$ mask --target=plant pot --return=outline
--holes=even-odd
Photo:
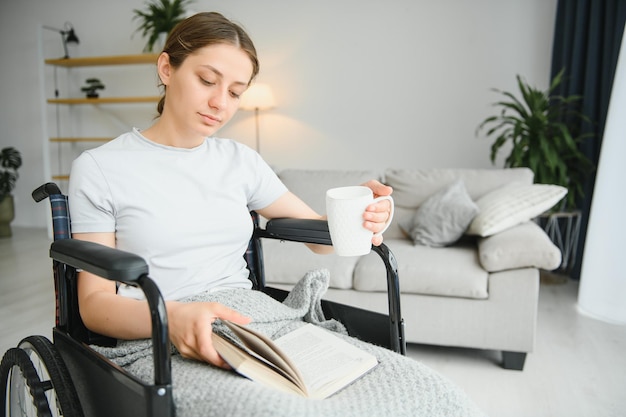
[[[13,220],[15,216],[13,195],[7,195],[0,203],[0,238],[13,236],[12,235],[10,224]]]

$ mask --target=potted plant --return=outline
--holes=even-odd
[[[152,0],[146,4],[146,10],[134,9],[134,20],[139,20],[140,24],[137,31],[142,31],[142,36],[148,39],[143,51],[146,52],[152,52],[156,43],[160,36],[166,36],[174,27],[178,23],[184,19],[186,12],[185,8],[192,0]]]
[[[11,193],[15,187],[18,176],[18,170],[22,164],[21,153],[12,147],[5,147],[0,152],[0,237],[8,237],[12,235],[11,231],[10,224],[14,218],[14,202]]]
[[[85,81],[87,85],[81,88],[81,91],[85,92],[87,98],[98,98],[99,96],[97,90],[105,88],[104,84],[97,78],[90,78]]]
[[[576,133],[581,121],[588,121],[588,118],[576,111],[575,104],[582,97],[578,96],[561,97],[553,94],[554,90],[562,82],[563,70],[554,77],[548,90],[542,91],[529,85],[517,74],[517,79],[521,100],[512,93],[495,89],[493,90],[505,96],[505,100],[493,104],[500,109],[498,114],[487,118],[479,125],[477,132],[487,128],[486,136],[495,138],[491,148],[490,160],[494,164],[499,151],[506,149],[505,145],[510,146],[510,151],[504,162],[504,167],[529,167],[534,173],[536,183],[561,185],[568,189],[568,194],[561,209],[574,209],[578,198],[584,195],[584,184],[586,177],[593,168],[593,164],[578,148],[579,143],[592,135]]]

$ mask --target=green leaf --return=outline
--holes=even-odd
[[[146,4],[146,9],[142,10],[136,9],[133,10],[134,15],[133,20],[138,20],[140,23],[135,32],[141,32],[142,37],[148,38],[146,45],[143,52],[148,52],[152,51],[160,33],[169,33],[178,23],[184,19],[186,12],[186,7],[191,4],[194,0],[152,0]]]

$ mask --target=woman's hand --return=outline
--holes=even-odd
[[[364,220],[364,227],[376,234],[385,228],[385,225],[391,213],[391,203],[387,200],[386,200],[369,205],[366,209],[363,216]],[[393,191],[392,187],[383,184],[376,180],[371,180],[363,184],[363,185],[369,188],[373,191],[374,197],[391,195]],[[372,245],[379,246],[383,241],[383,237],[381,235],[372,237]]]
[[[226,369],[230,368],[213,347],[212,340],[212,324],[217,318],[231,321],[238,324],[248,324],[251,319],[219,303],[211,302],[193,302],[189,303],[169,302],[167,304],[170,338],[183,357],[207,362]]]

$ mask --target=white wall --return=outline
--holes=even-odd
[[[261,114],[262,155],[274,166],[319,168],[452,167],[489,167],[489,141],[474,136],[476,125],[493,111],[489,104],[499,98],[490,88],[515,90],[515,74],[520,74],[538,87],[545,88],[548,82],[556,0],[445,0],[369,0],[321,0],[305,2],[234,0],[222,2],[195,1],[194,11],[216,10],[241,23],[255,40],[262,66],[259,80],[273,85],[279,107]],[[45,225],[48,210],[31,203],[29,191],[48,179],[43,156],[46,132],[55,129],[52,123],[42,125],[42,112],[54,115],[43,100],[52,93],[41,82],[50,83],[51,69],[41,66],[42,58],[62,56],[60,35],[40,29],[42,25],[61,27],[66,20],[72,22],[81,41],[77,53],[84,56],[141,52],[144,42],[135,32],[132,10],[143,6],[143,0],[28,0],[0,3],[0,49],[2,53],[0,95],[2,101],[0,146],[13,145],[23,151],[25,161],[16,193],[17,215],[14,225]],[[254,126],[252,113],[240,112],[220,134],[254,146]],[[105,72],[90,75],[100,76],[107,85],[107,93],[136,88],[138,74],[120,78]],[[133,110],[124,111],[114,130],[125,130],[124,122],[141,126],[150,121],[151,109],[135,119]],[[89,129],[88,116],[75,129]],[[142,83],[154,81],[142,77]]]

